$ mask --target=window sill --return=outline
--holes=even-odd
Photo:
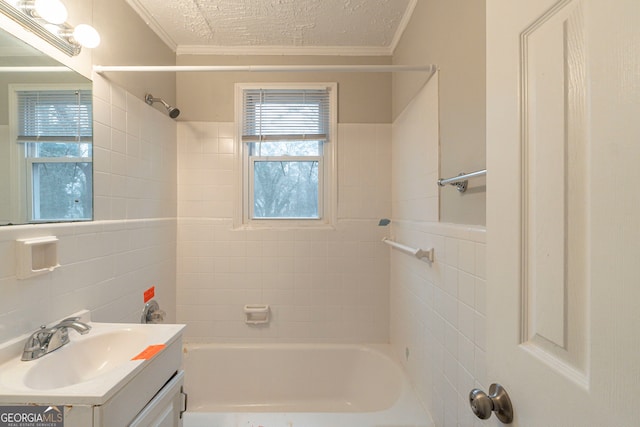
[[[336,230],[336,226],[334,224],[322,223],[297,223],[290,220],[275,220],[277,223],[260,223],[240,224],[234,225],[233,229],[241,231],[262,230],[291,230],[295,229],[300,230],[300,229],[311,230],[330,230],[328,231]]]

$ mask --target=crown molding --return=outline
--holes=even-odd
[[[409,23],[412,16],[418,0],[410,0],[410,1],[407,7],[392,41],[389,48],[392,55],[401,39]]]
[[[178,45],[176,52],[177,55],[263,55],[332,56],[392,56],[392,50],[388,47],[346,46],[218,46],[196,45]]]
[[[159,24],[148,10],[137,0],[126,0],[130,6],[145,22],[168,47],[174,52],[176,52],[178,45],[169,35]]]

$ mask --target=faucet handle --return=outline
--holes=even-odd
[[[46,325],[41,325],[40,328],[31,334],[25,343],[23,351],[23,355],[21,360],[25,361],[34,359],[39,357],[44,354],[44,350],[45,342],[42,341],[45,337],[47,329]]]
[[[159,310],[154,311],[149,313],[146,318],[148,323],[161,323],[163,322],[166,315],[165,311],[159,309]]]
[[[154,324],[163,322],[166,314],[164,311],[159,308],[159,303],[155,300],[151,300],[145,304],[142,315],[141,319],[141,323],[145,324],[150,323]]]
[[[42,344],[40,337],[42,333],[43,332],[47,329],[46,325],[41,325],[39,329],[32,333],[27,342],[25,346],[25,350],[30,350],[32,351],[41,348]]]
[[[59,322],[59,323],[48,328],[46,325],[41,325],[39,329],[32,333],[25,343],[22,359],[24,361],[30,361],[41,357],[61,347],[69,342],[69,335],[68,328],[72,328],[81,334],[86,334],[91,329],[90,325],[80,322],[78,317],[70,317]]]

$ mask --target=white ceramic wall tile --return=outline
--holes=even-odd
[[[112,106],[111,109],[111,124],[113,128],[123,132],[127,131],[126,130],[126,111],[125,109]]]
[[[486,282],[484,279],[476,278],[475,283],[475,290],[476,288],[475,297],[475,309],[481,314],[486,315]]]
[[[109,80],[99,74],[92,74],[93,85],[92,90],[92,94],[94,98],[94,104],[96,98],[97,98],[110,104],[111,100],[111,84]]]
[[[121,109],[125,111],[127,107],[126,98],[127,94],[125,90],[120,87],[116,85],[110,85],[111,99],[110,99],[112,107]]]
[[[94,140],[93,143],[93,148],[99,147],[107,150],[111,149],[111,131],[110,127],[94,120],[93,129]],[[94,163],[98,160],[94,158]]]
[[[377,221],[342,221],[339,230],[231,230],[231,219],[198,219],[180,218],[178,230],[178,321],[190,324],[202,321],[202,307],[211,312],[222,310],[228,318],[211,319],[210,328],[200,326],[187,329],[187,338],[198,340],[253,341],[277,341],[386,342],[388,338],[388,250],[380,240]],[[244,325],[242,306],[253,303],[263,303],[271,305],[272,321],[268,327],[258,328]],[[330,247],[338,253],[348,254],[346,263],[335,263]],[[229,320],[225,329],[219,320]],[[328,266],[339,266],[335,272]],[[357,234],[361,240],[351,241]]]
[[[180,122],[178,128],[178,172],[180,184],[178,194],[178,213],[179,217],[204,218],[230,218],[233,214],[233,204],[235,200],[234,188],[235,180],[234,169],[235,165],[233,139],[229,137],[219,137],[221,128],[226,136],[228,124],[199,122]]]
[[[410,358],[404,365],[422,401],[432,416],[436,426],[466,427],[476,425],[468,406],[467,395],[472,386],[486,386],[485,370],[486,326],[485,316],[486,276],[485,231],[478,227],[438,223],[438,110],[437,75],[434,79],[422,89],[392,125],[391,170],[393,220],[390,232],[398,242],[414,247],[435,248],[435,263],[420,262],[402,253],[394,254],[390,259],[390,339],[394,349],[402,360],[407,348],[413,354],[416,348],[422,349],[419,368]],[[418,328],[425,333],[414,333]]]
[[[135,96],[130,93],[126,93],[126,130],[127,134],[137,137],[140,137],[141,123],[141,109],[146,108],[146,104],[142,100]]]
[[[111,106],[108,100],[105,100],[100,98],[94,97],[93,102],[93,120],[107,126],[111,127]]]
[[[438,84],[436,75],[422,89],[400,115],[396,118],[392,128],[392,173],[391,177],[392,185],[392,206],[394,219],[421,221],[438,221],[438,194],[437,181],[439,157],[438,150]]]
[[[21,226],[0,229],[0,252],[6,256],[7,263],[1,267],[7,276],[0,281],[3,297],[0,307],[0,342],[35,330],[41,324],[51,322],[82,309],[91,309],[96,320],[138,322],[143,305],[142,292],[150,286],[156,286],[157,298],[171,319],[175,319],[175,220],[171,219],[153,220],[98,222],[83,224],[69,224],[54,226]],[[59,239],[60,267],[51,273],[26,280],[18,280],[15,276],[14,242],[16,238],[32,236],[37,235],[56,235]],[[157,237],[153,239],[138,238],[133,240],[133,246],[124,251],[117,241],[122,236],[131,234],[142,236],[152,234]]]
[[[476,261],[476,275],[482,279],[486,279],[486,245],[476,245],[476,251],[475,255]]]
[[[474,340],[476,336],[476,314],[475,310],[471,307],[459,301],[458,306],[458,329],[461,334],[470,340]],[[480,332],[483,328],[479,328]]]
[[[459,245],[458,249],[459,253],[459,269],[470,274],[475,274],[475,264],[476,246],[474,242],[462,240]]]
[[[472,385],[485,385],[485,374],[486,322],[483,308],[485,291],[484,280],[478,276],[485,270],[478,266],[478,254],[484,253],[484,231],[479,229],[470,230],[462,226],[393,220],[391,234],[403,243],[418,247],[436,247],[434,264],[419,262],[404,254],[400,253],[391,257],[390,317],[392,345],[399,356],[403,356],[407,347],[413,353],[415,348],[422,348],[426,373],[422,372],[409,361],[405,366],[422,401],[429,410],[437,426],[453,425],[457,427],[469,425],[467,395]],[[410,333],[418,325],[423,325],[427,333],[420,334]],[[431,296],[418,298],[423,302],[416,306],[416,295],[422,294]]]
[[[339,187],[338,214],[339,218],[360,218],[365,219],[386,218],[390,217],[391,183],[390,164],[389,164],[391,144],[391,126],[381,124],[374,125],[358,124],[340,124],[338,136],[338,167]]]
[[[477,278],[465,272],[459,272],[458,277],[458,299],[463,303],[471,307],[475,307],[476,282]]]
[[[178,126],[178,175],[180,184],[178,193],[179,235],[178,311],[180,320],[189,324],[200,321],[199,315],[191,316],[190,305],[208,305],[213,310],[222,306],[226,313],[235,313],[229,330],[214,322],[212,328],[196,327],[186,330],[191,339],[306,341],[363,341],[386,342],[388,338],[388,264],[389,250],[380,240],[389,230],[377,226],[378,219],[390,216],[390,125],[340,124],[339,129],[338,152],[339,222],[334,230],[231,230],[231,222],[237,189],[235,148],[232,123],[181,122]],[[251,303],[269,303],[272,308],[273,321],[268,328],[256,329],[244,325],[242,307]],[[211,299],[211,295],[190,296],[192,291],[209,286],[233,293],[234,299]],[[214,233],[205,232],[213,227]]]

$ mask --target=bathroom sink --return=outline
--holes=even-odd
[[[35,360],[25,361],[20,360],[25,339],[20,339],[13,343],[12,357],[6,359],[7,350],[0,349],[0,404],[26,401],[33,403],[41,402],[49,404],[102,404],[143,370],[151,365],[160,367],[172,365],[169,361],[177,358],[178,366],[181,355],[181,336],[184,325],[143,324],[127,324],[88,322],[92,329],[87,334],[81,335],[69,329],[70,342],[62,347]]]
[[[80,339],[80,335],[65,346],[35,361],[25,362],[32,365],[27,370],[24,377],[24,385],[29,388],[40,390],[45,390],[66,387],[93,379],[99,376],[107,374],[122,365],[127,364],[140,348],[140,343],[146,342],[146,337],[143,331],[127,327],[122,329],[91,335],[91,330],[87,335],[87,339]]]

